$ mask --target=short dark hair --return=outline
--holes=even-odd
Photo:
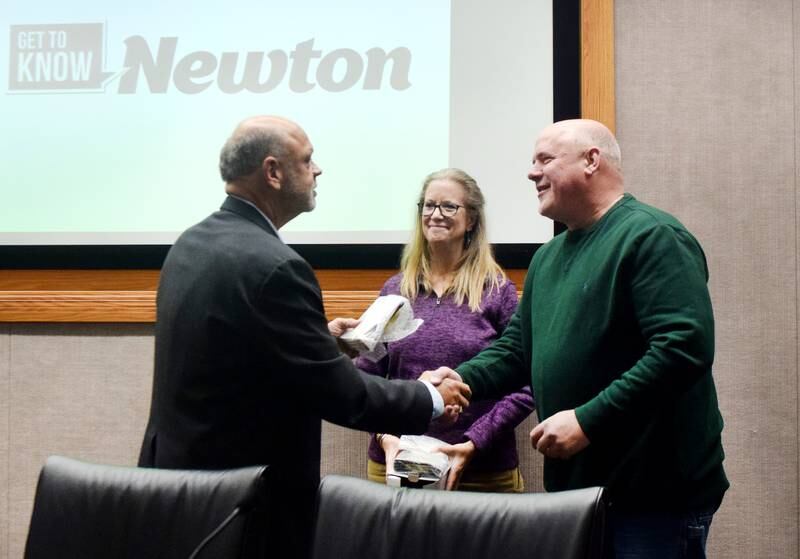
[[[253,173],[261,166],[264,159],[269,156],[283,156],[285,145],[284,137],[280,132],[264,128],[251,128],[235,134],[226,141],[220,153],[219,169],[222,180],[226,182],[230,182]]]

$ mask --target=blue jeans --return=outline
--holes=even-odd
[[[685,513],[643,513],[616,511],[611,508],[607,518],[608,527],[607,532],[608,541],[606,556],[610,559],[706,559],[705,548],[712,518],[718,506],[709,509]]]

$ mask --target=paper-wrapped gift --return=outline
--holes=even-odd
[[[385,343],[399,340],[413,333],[422,324],[424,320],[414,318],[412,309],[409,300],[399,295],[386,295],[377,298],[362,315],[358,326],[345,332],[339,339],[344,344],[373,361],[377,361],[386,355]]]
[[[420,487],[428,489],[444,489],[451,462],[448,456],[442,452],[434,450],[438,447],[445,445],[443,441],[426,435],[416,436],[403,435],[400,439],[399,450],[391,467],[387,467],[387,485],[394,486],[403,486]]]

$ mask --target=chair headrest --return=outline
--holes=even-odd
[[[224,528],[210,545],[211,549],[249,545],[249,515],[264,516],[267,487],[265,466],[219,471],[163,470],[91,464],[53,455],[48,459],[40,473],[26,549],[26,558],[64,556],[144,557],[157,555],[161,557],[188,557],[204,538],[224,524]],[[72,555],[65,550],[81,551]],[[168,555],[160,550],[171,550]]]
[[[599,487],[553,493],[515,494],[453,492],[419,489],[393,488],[360,479],[328,475],[321,483],[318,496],[314,559],[376,556],[392,558],[400,557],[431,558],[457,554],[476,557],[532,556],[554,558],[581,558],[598,557],[602,546],[604,519],[603,489]]]

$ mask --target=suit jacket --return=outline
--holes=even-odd
[[[431,419],[431,396],[421,382],[389,381],[362,373],[339,350],[328,330],[319,285],[308,263],[281,241],[262,215],[251,205],[229,196],[220,210],[183,233],[170,250],[162,268],[158,290],[155,338],[155,367],[150,417],[139,458],[139,465],[164,468],[220,469],[268,463],[276,513],[270,522],[275,557],[302,557],[307,553],[313,521],[314,500],[319,479],[321,418],[348,427],[372,431],[423,433]]]

